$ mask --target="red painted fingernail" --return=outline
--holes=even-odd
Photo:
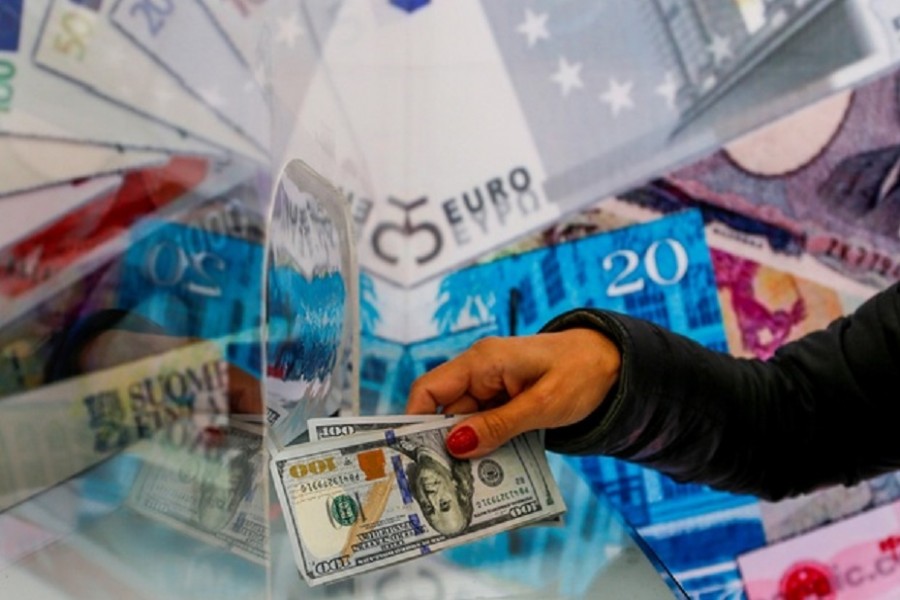
[[[446,442],[447,447],[452,454],[461,455],[472,451],[476,449],[478,445],[478,438],[475,430],[471,427],[466,425],[458,428],[447,437]]]

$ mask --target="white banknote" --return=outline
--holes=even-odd
[[[252,69],[258,58],[258,50],[269,41],[262,37],[266,27],[267,9],[278,2],[273,0],[199,0],[227,40],[238,53],[244,63]]]
[[[344,0],[325,29],[313,20],[315,38],[322,41],[322,62],[303,104],[329,104],[329,85],[335,89],[373,175],[373,211],[361,229],[361,262],[368,270],[407,286],[425,281],[592,202],[636,184],[721,145],[723,141],[881,71],[900,56],[892,23],[898,14],[896,2],[840,1],[689,0],[540,2],[529,5],[481,0],[403,3]],[[329,2],[309,2],[304,10],[320,13]]]
[[[0,323],[8,323],[48,298],[94,271],[107,261],[122,253],[132,244],[149,235],[167,219],[190,207],[233,188],[236,183],[249,177],[253,167],[245,161],[218,162],[209,164],[203,159],[174,158],[155,173],[131,172],[125,176],[125,184],[108,198],[102,195],[92,197],[92,201],[57,217],[56,223],[68,218],[67,235],[78,236],[81,230],[72,228],[71,217],[78,209],[81,214],[79,225],[92,233],[68,253],[46,252],[44,244],[54,244],[56,240],[44,235],[37,249],[31,247],[26,258],[21,258],[23,247],[17,244],[2,249],[3,256],[15,264],[0,287]],[[154,218],[143,227],[132,227],[132,222],[102,217],[134,202],[135,197],[145,197],[154,200],[153,212],[141,216]],[[142,184],[146,175],[152,181],[155,176],[186,185],[193,177],[199,180],[189,185],[157,186],[154,194]],[[7,149],[6,145],[0,144],[0,151]]]
[[[256,144],[262,152],[270,147],[271,126],[267,101],[250,71],[197,0],[154,0],[120,0],[114,4],[110,17],[115,26],[161,65],[190,92],[205,103],[212,111],[230,123]]]
[[[459,420],[450,418],[396,429],[294,446],[276,455],[270,465],[286,520],[298,569],[307,582],[313,586],[363,573],[564,513],[564,503],[541,450],[537,433],[519,436],[485,458],[468,460],[452,459],[443,445],[449,429]]]
[[[111,2],[87,3],[70,0],[54,0],[47,13],[34,53],[34,60],[41,66],[81,84],[101,96],[224,148],[263,161],[264,155],[257,147],[222,120],[182,85],[152,57],[148,55],[110,21]]]
[[[86,177],[114,173],[121,170],[163,164],[169,156],[165,153],[139,150],[123,151],[114,147],[10,136],[0,136],[0,197]]]
[[[173,128],[143,117],[123,107],[113,104],[74,82],[39,67],[32,60],[31,53],[37,41],[42,21],[52,0],[26,0],[21,12],[11,16],[17,17],[20,30],[17,44],[0,45],[0,79],[7,73],[11,97],[4,110],[0,110],[0,132],[19,135],[52,138],[83,142],[108,144],[192,154],[221,154],[225,152],[193,137],[186,137]],[[11,22],[4,26],[16,26]]]

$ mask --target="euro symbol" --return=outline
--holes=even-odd
[[[402,224],[387,222],[382,222],[375,227],[372,236],[372,242],[375,253],[379,258],[390,264],[395,264],[400,261],[398,256],[390,253],[383,248],[382,237],[392,232],[397,233],[404,237],[409,238],[419,235],[425,235],[431,238],[431,250],[415,258],[417,264],[423,264],[432,260],[440,253],[443,244],[442,235],[438,227],[431,222],[421,222],[414,225],[411,219],[411,212],[427,202],[427,197],[422,197],[410,202],[406,202],[389,196],[388,202],[404,211],[404,219]]]

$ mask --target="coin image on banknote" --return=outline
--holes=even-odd
[[[542,452],[536,451],[540,441],[538,434],[519,436],[484,459],[461,460],[451,457],[444,448],[446,435],[458,419],[442,419],[390,429],[293,446],[274,456],[271,467],[285,516],[298,568],[309,585],[332,582],[551,517],[565,512],[565,505]]]

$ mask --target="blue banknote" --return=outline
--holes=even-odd
[[[716,350],[727,351],[713,270],[700,212],[691,210],[650,222],[535,250],[451,273],[426,290],[431,296],[425,299],[419,289],[410,291],[411,312],[427,311],[431,316],[431,336],[417,341],[391,340],[381,327],[362,336],[360,380],[363,411],[402,412],[411,381],[426,371],[458,354],[475,340],[488,335],[530,334],[536,332],[549,320],[569,308],[599,307],[650,320]],[[735,559],[738,554],[766,543],[757,499],[718,492],[701,485],[678,484],[654,471],[607,457],[568,458],[577,472],[633,525],[678,581],[697,597],[722,598],[741,593],[741,582]],[[364,309],[374,317],[387,315],[388,308],[379,302],[377,280],[368,295],[362,294]],[[463,561],[466,547],[455,551]]]
[[[363,274],[361,286],[361,311],[364,337],[361,385],[378,391],[380,399],[392,398],[396,403],[381,401],[378,411],[395,412],[405,406],[405,394],[412,380],[468,347],[476,340],[487,335],[533,334],[558,314],[577,307],[599,307],[647,319],[692,338],[710,348],[723,351],[727,349],[715,285],[714,274],[699,212],[689,211],[651,222],[509,257],[453,272],[429,286],[410,289],[406,295],[408,321],[416,320],[415,331],[408,332],[379,322],[389,317],[397,298],[394,289]],[[395,365],[393,369],[369,368],[369,360]],[[377,375],[390,372],[390,383]]]
[[[122,259],[121,277],[118,284],[118,307],[142,316],[156,324],[169,335],[208,339],[226,339],[241,333],[259,331],[261,324],[263,247],[258,243],[188,225],[147,221],[138,226],[151,232],[136,230],[138,241],[130,245]],[[228,359],[251,373],[260,374],[259,344],[251,342],[228,344]]]

